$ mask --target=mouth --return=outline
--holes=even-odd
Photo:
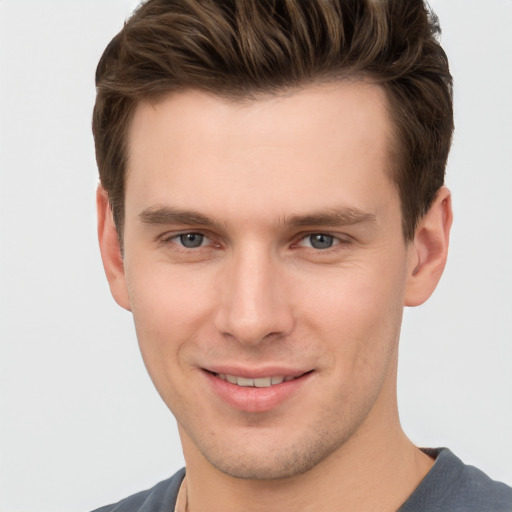
[[[269,411],[289,401],[293,396],[297,396],[315,370],[303,371],[293,371],[276,368],[272,369],[246,370],[238,372],[232,370],[228,374],[228,368],[215,369],[203,370],[209,381],[215,394],[225,403],[237,410],[252,413],[259,413]]]

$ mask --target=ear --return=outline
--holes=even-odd
[[[441,187],[434,202],[429,210],[420,220],[415,232],[414,240],[410,243],[409,254],[409,265],[404,305],[409,306],[416,306],[424,303],[431,295],[435,289],[443,272],[447,258],[450,230],[453,218],[450,191],[445,187]]]
[[[131,310],[125,275],[123,262],[117,230],[115,226],[107,192],[99,185],[97,191],[96,199],[97,205],[98,229],[98,236],[101,255],[105,272],[110,288],[112,295],[117,303],[125,309]]]

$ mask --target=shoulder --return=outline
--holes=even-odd
[[[435,450],[424,450],[429,454],[436,457],[435,464],[415,491],[398,512],[410,512],[416,510],[442,512],[512,512],[512,488],[502,483],[494,481],[477,468],[465,464],[448,449],[444,448]]]
[[[181,483],[185,475],[185,469],[183,468],[170,478],[159,483],[147,490],[139,492],[122,500],[117,503],[105,506],[95,510],[94,512],[168,512],[173,510]]]

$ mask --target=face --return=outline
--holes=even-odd
[[[308,471],[366,434],[384,437],[394,420],[397,347],[407,278],[411,267],[410,246],[403,240],[399,196],[389,177],[391,163],[388,156],[391,132],[383,90],[365,83],[345,83],[293,91],[284,95],[237,103],[193,91],[176,94],[154,104],[139,104],[129,135],[130,155],[126,186],[126,220],[124,235],[124,276],[127,294],[116,299],[132,311],[145,364],[160,395],[177,418],[186,458],[194,458],[234,476],[246,478],[280,478]]]

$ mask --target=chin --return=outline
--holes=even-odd
[[[343,442],[335,442],[329,438],[326,432],[319,431],[315,437],[306,441],[296,441],[292,444],[276,446],[266,444],[247,441],[243,447],[232,446],[228,449],[224,449],[222,453],[217,450],[202,450],[203,455],[208,461],[212,465],[221,472],[234,478],[253,480],[273,480],[290,478],[308,472],[335,452]]]

